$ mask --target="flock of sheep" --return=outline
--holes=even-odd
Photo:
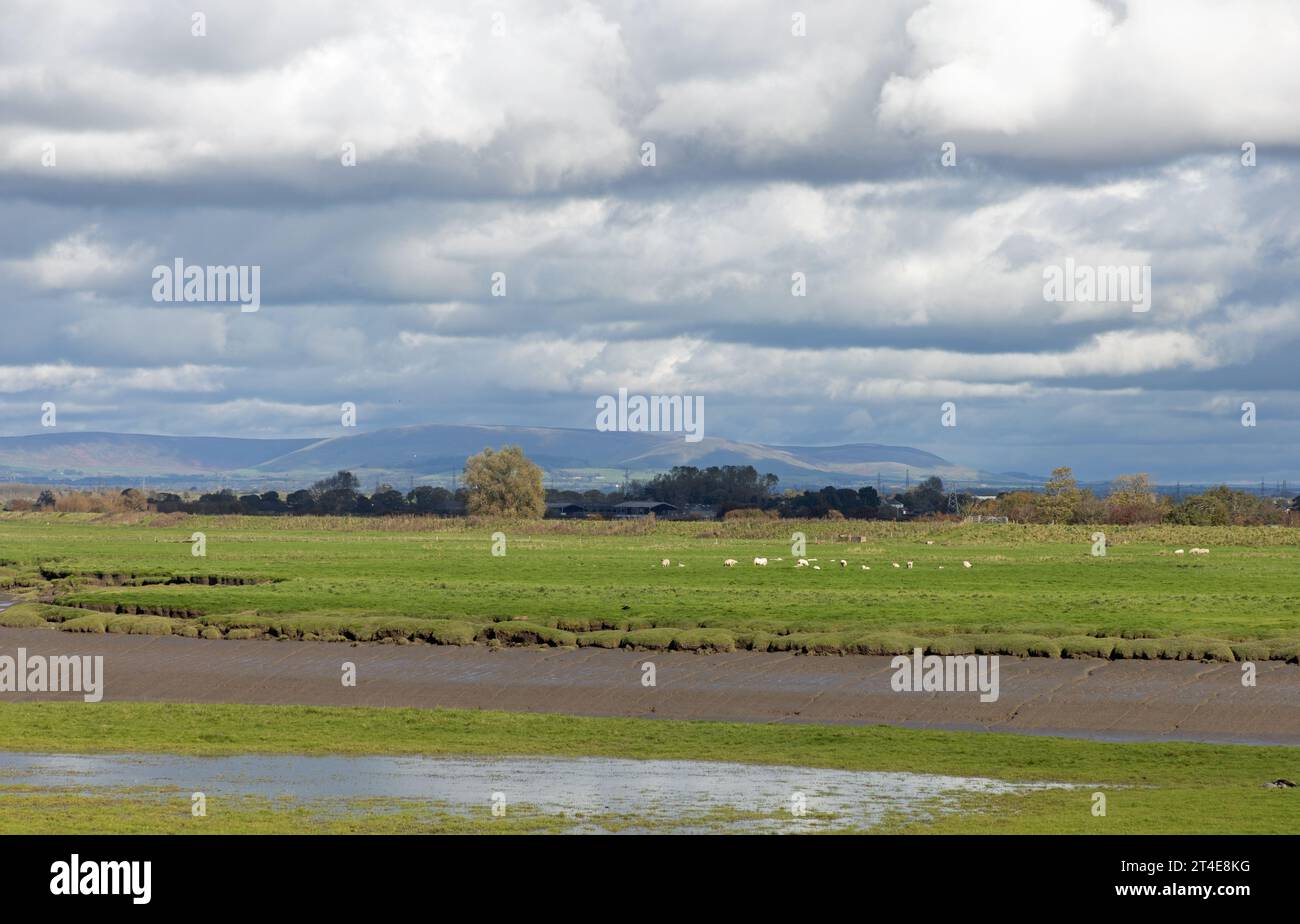
[[[813,563],[819,560],[816,558],[798,558],[794,567],[799,568],[810,567],[814,570],[821,570],[821,566]],[[768,560],[764,558],[754,558],[754,566],[765,566]],[[850,563],[846,560],[831,560],[842,568],[847,568]],[[724,566],[733,567],[736,562],[731,559],[724,561]],[[972,568],[972,562],[963,560],[962,565],[966,568]],[[906,562],[906,568],[910,569],[914,567],[914,562],[910,560]],[[861,570],[871,570],[869,565],[860,565]],[[893,562],[891,567],[898,568],[903,567],[897,562]],[[943,569],[944,565],[938,565],[939,569]]]
[[[812,563],[818,562],[818,558],[798,558],[794,567],[799,568],[810,567],[814,570],[821,570],[821,565]],[[1174,555],[1183,555],[1188,553],[1196,555],[1208,555],[1211,551],[1207,548],[1191,548],[1190,550],[1178,549],[1174,551]],[[765,557],[754,557],[753,566],[764,567],[769,564],[769,559]],[[738,560],[731,558],[726,558],[723,563],[724,567],[731,568],[739,564]],[[849,563],[846,559],[833,560],[842,568],[847,568]],[[670,567],[672,563],[670,559],[664,558],[660,563],[662,567]],[[963,559],[962,566],[968,569],[973,567],[971,562]],[[914,568],[914,562],[909,559],[906,563],[906,568],[910,569]],[[863,564],[859,567],[864,571],[871,570],[869,565]],[[899,568],[904,567],[897,562],[891,562],[893,568]],[[778,557],[771,560],[775,562],[782,562],[784,558]],[[685,567],[684,563],[678,562],[678,567]],[[938,568],[942,570],[945,566],[939,564]]]
[[[821,570],[821,566],[813,563],[820,559],[814,558],[798,558],[794,567],[799,568],[810,567],[814,570]],[[765,557],[754,557],[753,566],[766,567],[769,563],[769,559]],[[735,559],[729,558],[724,560],[723,565],[729,568],[734,567],[740,563]],[[849,563],[846,559],[835,560],[841,568],[847,568]],[[669,567],[672,563],[670,559],[661,559],[661,567]],[[963,560],[962,566],[969,569],[973,567],[971,561]],[[914,562],[910,560],[906,562],[906,568],[910,569],[914,568]],[[859,567],[864,571],[871,570],[869,565],[863,564]],[[897,562],[893,562],[891,567],[898,568],[904,567]],[[779,557],[771,560],[776,563],[785,560]],[[679,562],[677,567],[686,567],[683,563]],[[942,570],[945,566],[939,564],[938,568]]]

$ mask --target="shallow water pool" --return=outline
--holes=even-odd
[[[425,802],[451,812],[481,811],[496,802],[574,819],[574,830],[597,829],[593,816],[630,818],[632,830],[641,819],[646,829],[786,831],[871,828],[888,815],[915,820],[958,809],[958,797],[971,793],[997,795],[1065,786],[1052,783],[1010,783],[989,779],[912,773],[851,771],[684,760],[637,760],[596,757],[333,757],[266,755],[195,757],[168,755],[61,755],[0,752],[0,779],[7,783],[55,789],[172,789],[204,792],[209,799],[222,794],[336,803],[381,799]]]

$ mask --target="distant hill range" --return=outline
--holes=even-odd
[[[302,485],[343,468],[357,473],[365,487],[382,480],[404,488],[409,483],[445,483],[462,470],[466,458],[488,446],[517,445],[547,473],[548,486],[584,488],[622,482],[625,472],[642,479],[675,466],[753,465],[760,473],[775,473],[783,486],[856,485],[880,479],[891,486],[937,474],[947,482],[994,488],[1042,482],[1029,476],[981,472],[914,448],[865,443],[833,446],[775,446],[710,437],[688,444],[680,434],[608,432],[584,429],[429,424],[359,432],[320,439],[258,439],[77,432],[56,432],[0,438],[0,480],[73,483],[121,481],[205,487]]]

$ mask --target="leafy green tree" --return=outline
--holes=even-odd
[[[355,494],[359,491],[360,485],[359,479],[349,471],[341,470],[334,475],[315,482],[309,489],[314,497],[318,499],[329,492],[340,490],[349,491]]]
[[[898,500],[902,502],[909,513],[922,514],[938,512],[945,510],[947,501],[942,480],[936,476],[930,476],[915,487],[903,494],[897,495]]]
[[[405,497],[391,486],[384,484],[370,497],[373,512],[378,515],[389,515],[404,512],[407,508]]]
[[[1278,521],[1277,507],[1270,502],[1250,492],[1235,490],[1225,485],[1219,485],[1189,499],[1198,501],[1201,505],[1216,511],[1216,522],[1225,525],[1261,525]]]
[[[1161,521],[1163,509],[1147,474],[1140,473],[1131,475],[1121,475],[1112,482],[1110,493],[1107,497],[1107,522],[1121,524],[1156,523]]]
[[[1044,493],[1039,505],[1048,523],[1069,523],[1075,521],[1083,494],[1079,489],[1070,467],[1058,467],[1052,471],[1051,477],[1045,486]]]
[[[762,476],[751,466],[728,466],[701,468],[690,466],[675,466],[667,473],[658,474],[645,485],[632,485],[626,493],[630,496],[642,496],[684,507],[690,504],[718,505],[724,508],[761,507],[768,501],[778,481],[777,476],[770,473]]]
[[[1206,526],[1227,525],[1229,517],[1228,507],[1221,499],[1204,494],[1189,497],[1173,507],[1167,518],[1169,522],[1181,525]]]
[[[337,488],[324,492],[316,501],[316,511],[323,515],[343,516],[352,514],[357,512],[359,496],[355,490],[347,488]]]
[[[445,488],[422,485],[417,487],[407,495],[407,502],[414,511],[421,514],[430,514],[444,512],[452,507],[453,499],[452,493]]]
[[[529,460],[519,446],[508,446],[496,452],[489,448],[467,460],[464,471],[467,510],[472,515],[526,517],[541,517],[545,511],[545,496],[541,469]]]

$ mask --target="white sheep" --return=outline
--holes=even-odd
[[[931,540],[927,540],[925,544],[928,545],[933,545],[935,541]]]
[[[755,557],[753,560],[753,564],[756,566],[766,566],[768,563],[768,559],[765,557]]]
[[[963,567],[968,569],[972,567],[972,563],[966,559],[962,561]]]
[[[670,559],[661,559],[661,567],[669,567],[671,563]]]
[[[734,567],[738,564],[737,560],[729,558],[724,561],[724,566],[729,568]]]
[[[839,560],[839,564],[841,568],[846,568],[848,563],[846,560]]]
[[[867,571],[870,570],[870,567],[864,564],[865,565],[861,565],[861,570]]]
[[[814,565],[813,568],[813,570],[821,570],[821,569],[820,565]]]
[[[898,562],[893,562],[892,565],[895,568],[899,568],[901,567]]]
[[[799,558],[795,566],[798,568],[809,567],[809,562],[807,559]]]
[[[910,560],[908,561],[907,561],[906,565],[908,569],[912,569],[914,566],[914,562]]]
[[[1182,549],[1176,549],[1173,554],[1178,555],[1184,555],[1186,550]],[[1193,548],[1192,553],[1196,554],[1197,550]]]

